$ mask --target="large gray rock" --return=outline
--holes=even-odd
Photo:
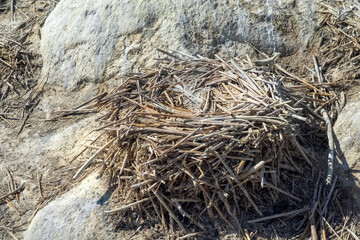
[[[57,125],[37,120],[27,127],[24,130],[20,136],[14,137],[12,132],[4,125],[0,125],[0,150],[5,160],[6,159],[12,159],[10,166],[11,165],[19,164],[19,166],[16,170],[17,172],[26,171],[26,165],[22,164],[25,160],[31,163],[45,178],[49,178],[53,176],[52,172],[50,171],[51,167],[55,167],[66,166],[71,157],[76,156],[88,139],[89,139],[96,134],[90,134],[90,132],[95,126],[94,120],[97,116],[93,116],[90,118],[81,119],[74,122],[69,122],[65,125],[57,124]]]
[[[349,165],[344,168],[353,168],[360,165],[360,123],[360,94],[350,100],[346,105],[339,115],[337,120],[334,126],[334,131],[341,149],[341,154],[346,160],[347,165]]]
[[[81,184],[51,202],[38,212],[32,221],[24,235],[24,240],[46,240],[50,239],[55,240],[59,239],[63,240],[68,239],[113,239],[114,236],[111,233],[105,234],[108,228],[104,214],[104,208],[102,205],[101,198],[106,194],[106,189],[104,181],[97,178],[98,173],[93,173],[83,180]]]
[[[8,169],[17,187],[24,184],[24,188],[19,197],[19,201],[13,200],[10,202],[21,213],[17,214],[6,204],[0,204],[0,219],[1,225],[8,226],[16,224],[21,225],[27,223],[36,209],[39,205],[41,201],[40,195],[38,189],[38,183],[37,176],[42,175],[43,196],[46,198],[52,195],[56,192],[56,188],[62,186],[67,182],[74,170],[72,168],[80,164],[87,157],[87,153],[77,159],[77,162],[73,162],[74,165],[70,165],[69,161],[83,149],[83,144],[90,143],[94,135],[90,131],[95,127],[94,122],[95,116],[83,119],[70,119],[67,121],[62,120],[53,122],[44,122],[42,118],[36,118],[36,115],[43,116],[39,113],[33,113],[28,121],[26,126],[20,135],[17,134],[18,128],[11,128],[4,124],[0,123],[0,196],[9,192],[9,177],[6,169]],[[6,233],[7,238],[3,238],[0,230],[0,239],[9,239]],[[23,237],[17,235],[20,240]]]
[[[360,157],[360,110],[360,94],[351,98],[339,115],[337,120],[334,126],[334,132],[336,137],[335,141],[337,145],[337,149],[340,161],[339,164],[335,165],[337,173],[341,175],[342,184],[349,189],[348,193],[353,196],[353,200],[357,202],[359,206],[360,204]]]
[[[47,19],[42,30],[41,52],[44,58],[43,75],[50,74],[49,83],[69,89],[73,89],[85,82],[97,82],[103,78],[104,74],[108,77],[112,77],[118,74],[137,70],[138,66],[152,65],[155,56],[156,48],[176,49],[192,53],[200,53],[208,56],[219,52],[223,56],[233,57],[237,55],[250,52],[249,44],[270,54],[275,51],[280,52],[284,55],[291,55],[306,45],[308,39],[314,34],[315,0],[299,1],[295,0],[237,1],[196,0],[168,1],[144,0],[134,1],[120,0],[105,0],[101,1],[81,0],[62,0]]]

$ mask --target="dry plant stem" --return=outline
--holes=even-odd
[[[204,233],[200,232],[196,232],[194,233],[190,233],[183,236],[177,238],[177,240],[188,239],[198,236],[200,236]]]
[[[70,163],[77,159],[80,155],[82,155],[88,148],[89,147],[84,147],[82,151],[73,158],[70,160]],[[91,144],[95,143],[103,134],[100,134],[96,139],[91,142]]]
[[[9,207],[15,211],[20,217],[21,215],[20,213],[15,206],[7,199],[5,199],[5,201]]]
[[[72,109],[75,110],[76,110],[84,106],[85,106],[90,103],[96,100],[98,100],[104,97],[105,95],[106,97],[107,92],[103,92],[105,93],[102,93],[96,96],[85,102],[74,108]]]
[[[277,187],[270,183],[265,181],[264,184],[264,185],[268,186],[268,187],[273,189],[293,199],[300,202],[303,201],[300,198],[296,197],[289,193]]]
[[[248,221],[248,223],[255,223],[259,222],[273,219],[282,217],[286,217],[295,215],[306,212],[309,210],[307,207],[304,208],[292,211],[279,214],[277,214],[269,216],[256,219]]]
[[[276,64],[275,63],[275,67],[286,74],[291,77],[308,86],[313,89],[318,91],[321,92],[320,90],[311,84],[304,80],[292,74],[280,66],[281,65]]]
[[[321,214],[322,215],[324,216],[327,210],[327,207],[330,200],[334,191],[336,183],[337,183],[338,176],[336,176],[332,184],[328,195],[326,199],[322,209]]]
[[[326,220],[323,216],[322,219],[328,227],[336,236],[339,240],[343,240],[342,239],[331,226]]]
[[[313,164],[307,156],[302,147],[296,139],[297,138],[293,137],[293,140],[295,144],[299,151],[306,161],[312,168],[313,166]]]
[[[320,234],[321,240],[328,240],[326,238],[326,234],[325,229],[323,225],[323,221],[321,219],[320,221]]]
[[[38,186],[40,199],[41,199],[45,198],[43,196],[42,183],[41,185],[42,178],[42,174],[40,174],[37,170],[37,174]]]
[[[9,187],[10,185],[9,190],[11,191],[15,190],[15,183],[10,171],[9,170],[7,167],[4,167],[8,177]]]
[[[113,139],[108,142],[102,147],[91,156],[83,165],[75,174],[73,177],[74,180],[80,176],[83,171],[87,168],[98,155],[106,149],[106,147],[107,147],[114,142],[114,139]]]
[[[19,135],[22,131],[25,126],[27,120],[29,119],[30,115],[33,111],[40,101],[41,100],[37,100],[35,104],[34,102],[33,104],[29,111],[23,120],[23,121],[17,134]]]
[[[334,140],[333,135],[332,124],[329,116],[326,110],[325,109],[321,109],[320,111],[325,122],[327,131],[328,143],[329,147],[328,154],[328,171],[326,181],[326,185],[330,185],[332,181],[333,171],[334,149]],[[314,63],[316,73],[318,80],[320,83],[324,82],[324,79],[320,69],[319,68],[317,59],[314,55],[313,57]]]
[[[15,235],[6,228],[5,228],[1,226],[0,227],[1,228],[2,228],[15,240],[19,240]]]
[[[171,209],[166,203],[160,193],[159,194],[156,190],[152,190],[153,193],[158,199],[168,212],[172,219],[174,219],[177,223],[181,229],[184,233],[187,233],[187,231],[181,222],[176,216]]]
[[[245,178],[254,173],[258,171],[264,166],[266,162],[265,161],[261,161],[247,171],[246,173],[239,175],[238,179],[241,180],[245,179]]]
[[[333,131],[331,121],[329,116],[325,110],[321,108],[321,112],[326,124],[328,141],[329,148],[328,153],[328,171],[326,180],[326,184],[329,185],[330,185],[332,181],[333,171],[334,151],[334,144]]]
[[[316,225],[315,220],[313,214],[310,219],[311,227],[310,225],[311,233],[311,239],[314,240],[318,240],[316,228]]]
[[[11,126],[15,125],[13,123],[2,116],[0,114],[0,118],[5,121],[5,122]]]
[[[360,239],[354,232],[349,229],[350,228],[345,227],[345,228],[351,235],[355,240],[360,240]]]
[[[218,158],[222,163],[231,176],[237,183],[254,208],[258,213],[261,216],[263,216],[262,212],[260,210],[245,188],[242,185],[242,184],[238,178],[231,169],[226,163],[223,158],[219,153],[215,151],[215,153]]]
[[[22,185],[11,192],[6,194],[2,196],[0,196],[0,201],[1,201],[12,195],[17,193],[23,189],[24,185],[24,182]]]
[[[143,199],[133,203],[131,203],[127,205],[111,210],[103,212],[106,214],[110,214],[119,212],[127,209],[137,205],[145,202],[149,200],[149,198],[145,198]]]

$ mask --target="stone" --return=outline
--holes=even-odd
[[[69,159],[79,153],[85,141],[91,138],[94,134],[91,135],[90,131],[95,127],[94,120],[97,116],[91,116],[93,117],[81,119],[72,122],[67,122],[67,125],[54,124],[50,124],[47,122],[36,122],[24,129],[23,133],[19,136],[14,138],[9,130],[4,125],[0,125],[0,151],[5,159],[12,159],[10,167],[19,165],[16,170],[17,172],[26,171],[22,163],[28,161],[47,178],[52,176],[52,173],[48,171],[52,167],[66,166]]]
[[[33,219],[27,230],[24,234],[24,239],[27,240],[39,239],[37,240],[54,239],[113,239],[112,233],[106,233],[108,226],[106,223],[106,217],[104,214],[104,208],[102,198],[106,197],[106,189],[104,180],[97,177],[99,173],[95,172],[87,177],[76,187],[52,201],[39,211]]]
[[[340,147],[343,155],[346,160],[347,166],[344,166],[345,169],[349,168],[360,167],[360,154],[359,156],[360,148],[360,123],[359,125],[360,117],[360,96],[356,96],[349,101],[339,115],[334,126],[334,132]]]
[[[306,46],[308,39],[314,34],[316,5],[316,0],[298,1],[294,0],[238,1],[229,0],[217,1],[213,0],[209,1],[200,0],[168,1],[142,0],[136,1],[118,0],[107,0],[95,2],[88,0],[62,0],[48,17],[41,31],[41,51],[44,58],[43,75],[49,74],[49,84],[71,90],[77,89],[85,84],[96,83],[130,71],[138,71],[139,67],[150,66],[154,63],[153,59],[156,55],[156,48],[181,50],[193,54],[201,54],[210,57],[217,53],[225,57],[232,57],[254,52],[253,47],[270,54],[278,51],[284,56],[293,54]]]
[[[1,224],[7,225],[16,223],[20,225],[28,222],[34,211],[39,205],[41,201],[38,189],[38,182],[37,178],[38,174],[42,176],[43,194],[45,198],[49,197],[56,193],[55,189],[64,185],[71,177],[72,169],[87,159],[87,152],[80,157],[72,164],[68,163],[83,149],[84,144],[89,143],[94,136],[90,131],[95,127],[94,122],[96,116],[80,119],[73,119],[48,122],[34,117],[40,113],[35,113],[28,121],[26,126],[20,135],[17,134],[18,128],[11,128],[4,124],[0,124],[0,195],[7,193],[9,191],[8,184],[9,179],[5,167],[9,170],[17,187],[24,183],[24,189],[19,196],[19,201],[11,201],[14,206],[21,213],[17,214],[5,204],[0,204],[0,208]]]
[[[350,99],[339,115],[334,126],[335,142],[337,148],[338,156],[340,161],[335,165],[335,171],[339,176],[344,187],[348,188],[348,193],[352,196],[352,200],[358,203],[357,205],[360,206],[360,154],[360,114],[360,95],[357,94]]]

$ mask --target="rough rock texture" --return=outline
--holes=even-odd
[[[92,127],[95,127],[93,122],[95,117],[87,118],[74,118],[67,121],[48,122],[44,122],[40,112],[32,116],[23,132],[19,136],[17,133],[18,128],[10,128],[6,125],[0,124],[0,195],[9,191],[8,186],[9,179],[6,169],[8,169],[18,187],[24,183],[24,189],[19,196],[19,201],[12,201],[12,204],[19,210],[19,214],[5,204],[0,204],[0,214],[3,225],[14,225],[14,222],[19,225],[27,222],[33,214],[35,209],[42,201],[38,189],[38,182],[37,178],[38,174],[42,176],[42,195],[47,198],[62,191],[61,188],[65,190],[71,187],[68,183],[74,170],[74,166],[78,168],[78,163],[75,162],[70,166],[69,161],[78,154],[82,147],[86,143],[85,139],[93,137],[90,133]],[[0,239],[3,239],[1,234],[0,230]]]
[[[66,165],[70,158],[78,153],[80,147],[88,137],[91,130],[91,126],[95,126],[93,122],[95,118],[94,116],[87,119],[80,119],[71,122],[67,122],[67,125],[53,124],[46,122],[39,123],[38,119],[30,126],[17,138],[12,138],[12,133],[4,126],[0,124],[0,134],[2,137],[0,141],[1,148],[4,159],[12,159],[12,164],[21,163],[25,160],[30,161],[32,165],[36,167],[45,177],[51,177],[53,173],[49,172],[49,166],[54,166],[59,167],[63,165]],[[18,171],[26,170],[21,167],[15,170]]]
[[[213,0],[209,1],[200,0],[166,1],[145,0],[137,1],[116,0],[92,1],[86,0],[80,1],[62,0],[48,17],[42,31],[41,51],[44,57],[43,75],[50,73],[49,82],[67,89],[73,89],[85,82],[97,82],[101,80],[105,72],[109,77],[131,71],[136,71],[137,67],[152,64],[156,48],[169,49],[173,48],[192,53],[199,53],[209,56],[219,52],[223,56],[234,56],[251,51],[247,43],[270,54],[276,51],[286,55],[290,55],[305,47],[309,38],[314,32],[315,20],[315,0],[300,1],[292,0],[235,1],[229,0],[217,1]]]
[[[360,95],[350,100],[344,108],[338,118],[334,127],[334,130],[342,151],[347,161],[348,167],[352,168],[356,166],[360,167],[360,123],[359,125],[360,119]]]
[[[35,216],[24,235],[24,239],[28,240],[39,239],[37,240],[48,239],[113,239],[113,237],[110,233],[105,234],[108,227],[105,223],[104,209],[102,199],[106,194],[106,190],[104,181],[97,178],[98,173],[93,173],[84,179],[82,183],[60,197],[51,202],[46,206]],[[98,229],[95,233],[94,229]]]
[[[338,173],[342,174],[343,176],[342,180],[343,184],[350,188],[349,191],[353,196],[355,201],[360,205],[360,159],[360,123],[360,95],[358,95],[352,98],[351,98],[342,111],[337,120],[334,127],[334,132],[336,137],[337,149],[340,156],[340,163],[335,166]]]

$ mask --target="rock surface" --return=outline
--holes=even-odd
[[[2,154],[5,159],[12,159],[11,165],[19,164],[21,166],[15,170],[20,171],[25,170],[21,163],[25,160],[30,161],[33,166],[42,173],[45,178],[52,177],[51,167],[58,167],[66,165],[70,158],[78,153],[81,146],[90,135],[91,127],[95,126],[93,122],[95,118],[94,116],[87,119],[78,119],[63,125],[61,123],[53,124],[46,122],[39,123],[38,120],[26,129],[24,131],[19,137],[13,139],[12,135],[5,126],[0,125],[0,134],[2,137],[0,141]]]
[[[241,1],[214,1],[194,0],[172,1],[157,1],[153,0],[129,1],[106,0],[97,2],[86,0],[62,0],[48,17],[42,30],[41,51],[44,58],[43,74],[50,74],[49,83],[68,89],[74,89],[86,82],[95,83],[101,81],[105,72],[108,77],[132,71],[136,71],[138,67],[152,65],[157,48],[182,50],[193,54],[198,53],[208,56],[219,53],[223,56],[232,57],[253,51],[248,44],[268,53],[279,52],[283,55],[290,55],[305,47],[309,38],[314,35],[316,0],[298,1],[291,0]]]
[[[80,152],[87,139],[92,137],[90,132],[94,126],[94,120],[95,116],[88,118],[69,119],[68,121],[44,122],[39,111],[30,118],[26,127],[20,135],[16,134],[18,129],[10,128],[6,125],[0,124],[0,195],[4,194],[9,191],[8,186],[10,173],[17,187],[24,183],[24,189],[19,196],[19,201],[11,201],[18,212],[4,204],[0,204],[0,214],[3,225],[14,225],[14,222],[19,225],[26,223],[34,213],[34,211],[42,202],[38,188],[38,180],[37,176],[42,175],[42,194],[46,198],[57,194],[59,188],[66,190],[70,188],[68,182],[74,171],[74,166],[78,167],[78,162],[73,166],[69,165],[69,161]],[[83,158],[77,159],[81,162]],[[1,236],[0,230],[0,239],[4,239]]]
[[[98,173],[93,173],[84,179],[81,184],[51,202],[37,213],[25,233],[24,238],[26,240],[31,240],[36,239],[40,240],[51,239],[55,240],[60,239],[114,239],[110,234],[105,234],[108,227],[105,223],[104,208],[100,200],[106,193],[105,184],[103,180],[97,178]],[[97,228],[97,232],[93,230]]]
[[[334,126],[334,132],[336,137],[335,141],[337,145],[337,150],[339,154],[340,159],[339,164],[335,165],[335,169],[342,177],[342,184],[349,188],[348,192],[353,196],[354,200],[360,205],[360,156],[360,149],[360,95],[355,96],[351,98],[339,115],[337,120]]]
[[[360,96],[356,96],[348,102],[344,108],[339,115],[334,128],[335,134],[339,142],[341,149],[344,156],[347,161],[348,167],[352,168],[356,167],[360,167],[360,123],[359,125],[360,119]]]

